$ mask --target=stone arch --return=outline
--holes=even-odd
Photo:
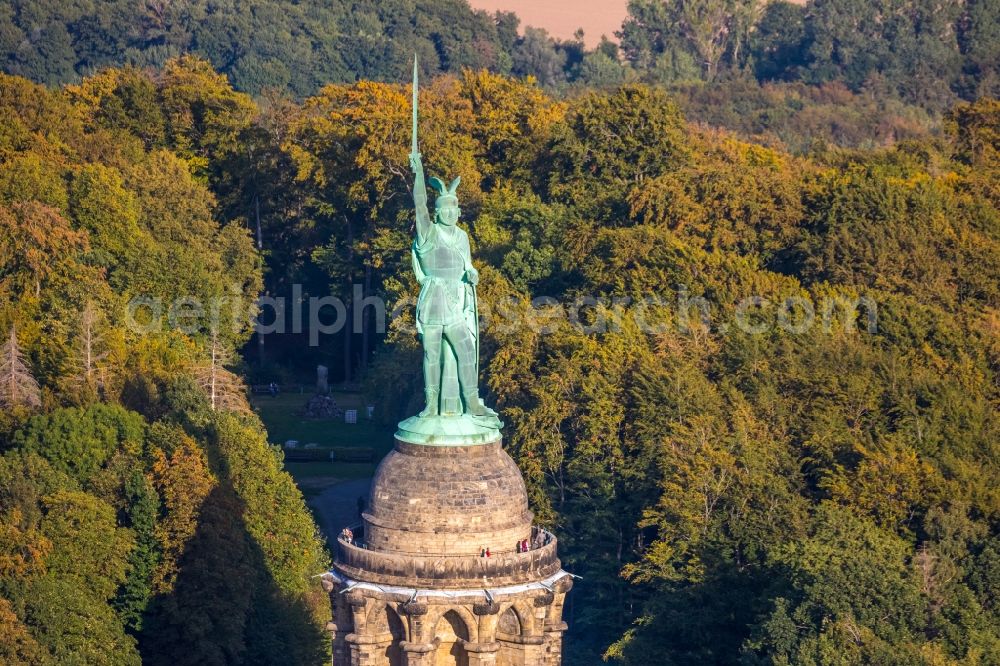
[[[495,640],[501,645],[496,655],[496,666],[519,666],[526,663],[526,646],[524,642],[524,637],[529,635],[531,631],[533,616],[530,611],[530,606],[522,602],[515,602],[503,605],[497,621]]]
[[[520,636],[523,632],[522,628],[523,624],[516,611],[513,604],[500,614],[497,626],[497,634],[498,638],[504,638]]]
[[[389,631],[392,636],[392,642],[387,646],[385,654],[389,666],[402,666],[404,663],[404,657],[401,646],[401,642],[407,639],[407,625],[393,608],[387,605],[386,612],[389,627]]]
[[[524,639],[532,634],[535,623],[531,605],[522,601],[515,601],[509,604],[504,604],[497,620],[496,640],[500,645],[496,658],[496,666],[520,666],[528,662],[527,651],[533,648],[527,644]]]
[[[468,655],[465,648],[465,643],[470,641],[472,636],[468,623],[455,608],[448,610],[441,615],[434,628],[434,638],[439,642],[435,653],[434,666],[468,666],[469,662]]]
[[[534,609],[529,601],[521,600],[511,603],[511,609],[515,612],[521,628],[521,635],[526,636],[535,634],[535,616]]]
[[[389,632],[405,625],[393,604],[389,603],[376,603],[372,605],[366,619],[366,624],[369,633],[374,634]],[[404,633],[403,639],[407,638]]]
[[[407,639],[406,625],[391,604],[374,604],[366,620],[366,631],[370,636],[381,639],[385,644],[384,648],[378,647],[376,663],[391,666],[403,666],[403,656],[400,644]]]
[[[464,639],[474,642],[479,641],[479,623],[477,617],[473,614],[469,608],[459,605],[453,606],[429,606],[429,612],[425,618],[425,632],[429,629],[432,633],[424,640],[431,641],[435,638],[433,632],[443,616],[449,612],[455,613],[462,622],[464,626],[468,638]],[[418,640],[421,638],[414,636],[411,640]]]

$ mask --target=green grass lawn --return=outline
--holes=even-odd
[[[393,429],[364,419],[364,403],[358,394],[333,393],[333,397],[341,408],[358,409],[360,421],[356,424],[347,424],[342,419],[307,419],[300,415],[311,394],[284,393],[277,396],[255,395],[251,401],[267,429],[270,442],[280,445],[290,439],[298,440],[300,448],[309,443],[317,443],[320,448],[333,447],[352,447],[374,449],[374,463],[334,462],[286,462],[285,467],[297,482],[305,495],[311,496],[321,492],[324,487],[341,480],[364,478],[373,475],[376,465],[393,446]]]
[[[315,443],[323,447],[369,447],[375,449],[377,456],[381,457],[391,448],[393,430],[364,419],[364,408],[359,397],[351,394],[333,394],[340,408],[356,408],[359,412],[359,421],[355,424],[346,424],[342,419],[308,419],[300,415],[310,395],[294,393],[275,396],[254,396],[252,403],[266,426],[272,443],[281,444],[290,439],[298,440],[301,447],[308,443]]]

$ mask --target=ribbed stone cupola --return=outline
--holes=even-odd
[[[489,444],[459,447],[436,447],[397,442],[396,447],[382,462],[374,478],[367,511],[364,515],[365,540],[369,548],[385,552],[453,556],[479,556],[482,548],[489,547],[492,553],[516,552],[518,543],[531,538],[532,514],[529,510],[524,482],[515,463],[496,441]]]

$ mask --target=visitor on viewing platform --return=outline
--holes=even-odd
[[[349,544],[353,544],[353,531],[349,528],[344,528],[341,533],[341,537]]]

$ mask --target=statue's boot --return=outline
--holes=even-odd
[[[434,390],[425,389],[426,405],[424,409],[419,413],[419,417],[428,417],[437,416],[439,413],[439,407],[438,392]]]
[[[466,411],[470,415],[478,417],[487,417],[498,418],[498,414],[494,411],[485,405],[479,396],[477,390],[463,395]]]

